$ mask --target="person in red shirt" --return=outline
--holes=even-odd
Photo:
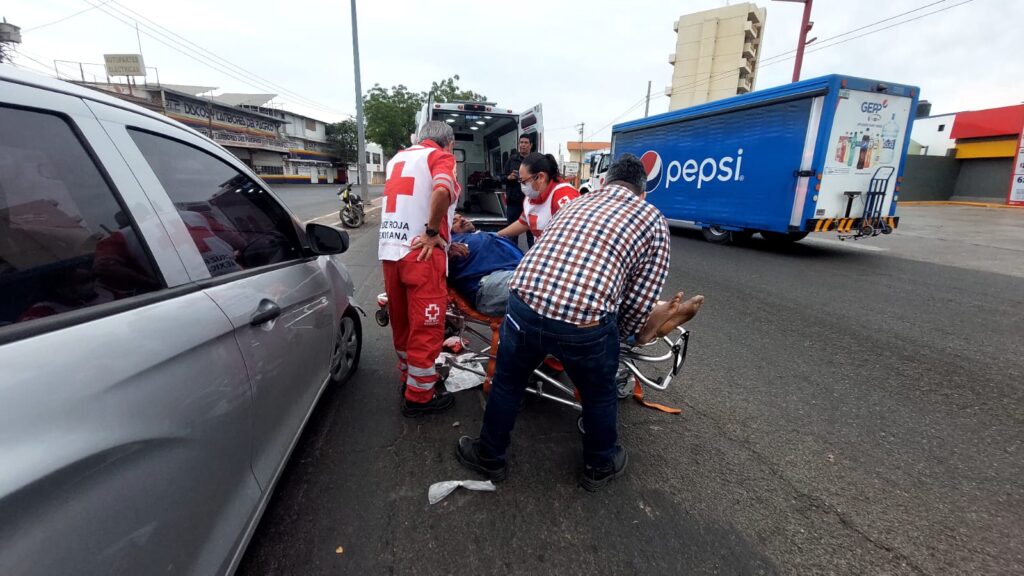
[[[517,221],[498,232],[500,236],[515,239],[524,232],[528,231],[538,239],[558,211],[571,201],[580,196],[579,192],[570,184],[561,179],[557,163],[552,155],[533,152],[524,158],[519,169],[519,180],[525,198],[523,202],[523,213]]]
[[[455,178],[454,135],[451,127],[443,122],[430,121],[420,131],[417,144],[398,152],[388,163],[381,217],[378,256],[382,263],[385,288],[388,300],[394,344],[404,385],[402,412],[408,418],[447,410],[454,404],[454,397],[441,389],[435,363],[441,352],[447,306],[447,249],[450,242],[452,221],[460,190]]]

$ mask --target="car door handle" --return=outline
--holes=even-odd
[[[252,316],[249,325],[256,326],[266,323],[279,317],[281,313],[280,307],[274,302],[268,299],[262,299],[259,304],[256,311]]]

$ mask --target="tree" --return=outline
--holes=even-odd
[[[352,163],[356,163],[358,158],[358,147],[357,126],[355,120],[350,119],[340,122],[326,125],[326,135],[328,142],[334,147],[334,152],[342,162],[347,164]]]
[[[457,101],[468,102],[484,102],[488,99],[483,95],[470,90],[461,91],[457,83],[460,79],[459,75],[455,75],[439,82],[433,82],[429,95],[433,95],[433,100],[440,103]]]
[[[415,115],[432,94],[434,102],[469,101],[484,102],[487,97],[470,90],[461,90],[457,83],[460,79],[458,74],[438,82],[433,82],[430,92],[417,93],[409,91],[405,85],[394,86],[388,89],[376,84],[369,90],[364,98],[364,112],[366,119],[366,136],[368,140],[378,143],[382,147],[386,157],[391,157],[399,150],[411,144],[410,137],[417,129]]]
[[[389,157],[410,144],[410,137],[416,130],[415,115],[422,105],[423,100],[420,94],[411,92],[403,85],[394,86],[389,90],[376,84],[368,92],[364,100],[364,112],[366,119],[366,138],[381,145],[385,156]]]

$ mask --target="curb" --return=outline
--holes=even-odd
[[[1024,208],[1024,206],[964,201],[898,201],[898,205],[903,206],[963,206],[989,208],[1020,209]]]

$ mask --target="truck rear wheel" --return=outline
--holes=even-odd
[[[763,231],[759,233],[765,240],[774,243],[790,243],[799,241],[805,238],[808,234],[808,232],[798,232],[782,233]]]
[[[706,227],[702,227],[702,233],[705,240],[711,243],[718,244],[725,244],[730,242],[732,238],[732,234],[730,231],[722,229],[716,226],[708,226]]]

